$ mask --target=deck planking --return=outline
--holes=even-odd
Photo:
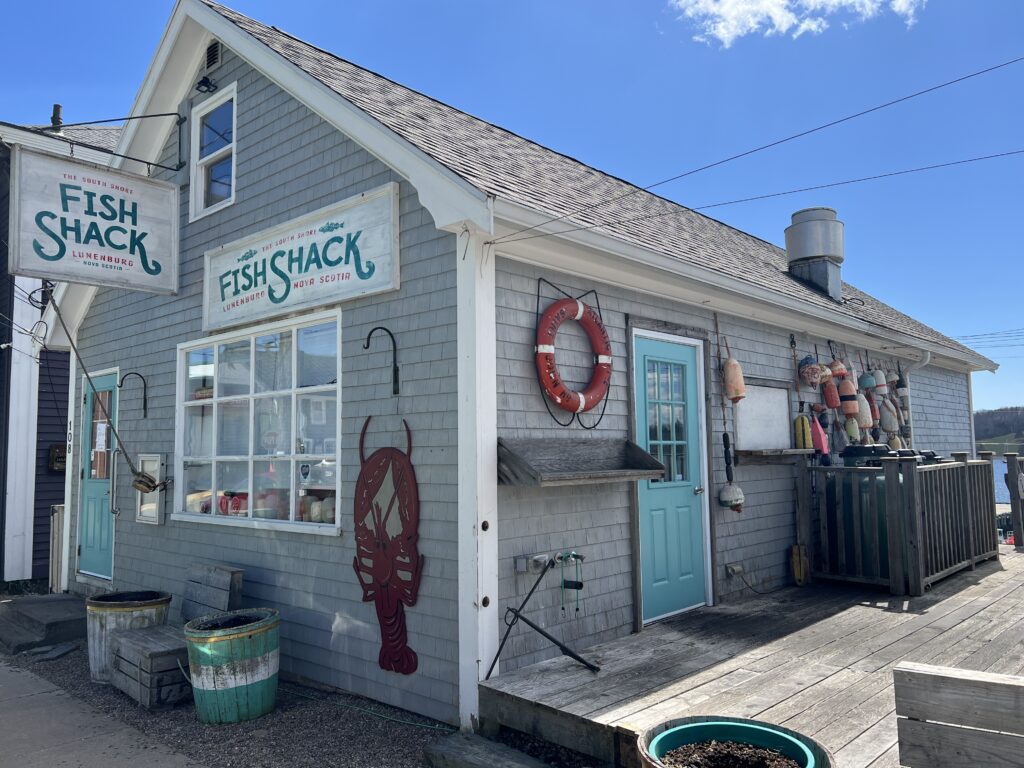
[[[878,592],[824,585],[785,589],[764,597],[699,610],[646,628],[644,632],[587,649],[582,653],[603,667],[597,675],[562,656],[481,682],[481,718],[490,726],[501,725],[531,732],[612,763],[636,765],[636,735],[671,718],[710,714],[755,718],[792,728],[815,738],[835,755],[839,768],[898,768],[898,752],[892,668],[902,660],[1013,674],[1024,672],[1024,554],[1001,546],[1001,558],[943,580],[919,598],[893,597]]]

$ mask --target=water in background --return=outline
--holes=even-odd
[[[1010,499],[1009,491],[1004,478],[1007,472],[1007,466],[1005,458],[994,458],[993,462],[994,468],[995,496],[996,503],[1001,503],[1010,504]]]

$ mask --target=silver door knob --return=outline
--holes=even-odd
[[[694,495],[700,495],[704,493],[705,491],[704,487],[700,486],[696,487],[695,487],[693,491]]]

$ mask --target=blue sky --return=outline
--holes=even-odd
[[[480,0],[347,2],[231,0],[230,5],[386,76],[600,168],[643,185],[903,95],[1024,54],[1024,3],[1013,0],[758,0],[767,17],[750,15],[747,0],[507,1]],[[1024,328],[1024,247],[1020,233],[1024,195],[1024,155],[894,179],[718,208],[710,215],[780,245],[792,211],[812,205],[832,205],[846,223],[845,279],[951,336]],[[1024,148],[1024,62],[661,188],[657,192],[692,206],[982,155]],[[130,107],[173,5],[169,0],[5,3],[9,34],[1,51],[0,120],[47,123],[53,101],[62,102],[66,122],[122,116]],[[1024,405],[1024,346],[982,350],[1002,365],[998,374],[975,374],[975,408]]]

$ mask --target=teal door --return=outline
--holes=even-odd
[[[638,492],[643,620],[649,621],[706,603],[706,534],[704,522],[700,390],[698,383],[697,347],[666,340],[636,336],[634,352],[634,369],[638,443],[666,466],[664,479],[639,482]]]
[[[113,475],[115,458],[113,439],[104,410],[116,421],[116,373],[92,378],[97,390],[95,394],[85,381],[84,424],[85,439],[82,443],[81,510],[79,518],[79,571],[104,578],[111,578],[114,528],[114,517],[112,513]]]

